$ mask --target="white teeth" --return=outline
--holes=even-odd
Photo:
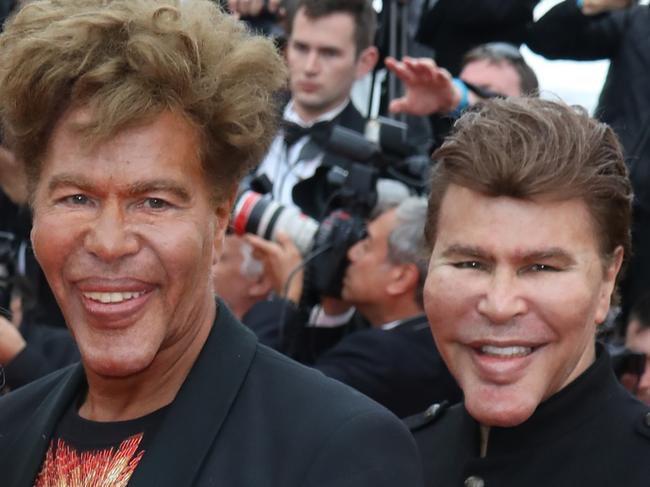
[[[136,298],[144,294],[143,292],[88,292],[82,294],[88,299],[106,304],[111,303],[118,303],[132,299]]]
[[[498,356],[501,357],[507,357],[524,356],[528,355],[533,352],[531,347],[518,346],[502,347],[487,345],[480,348],[481,352],[485,354]]]

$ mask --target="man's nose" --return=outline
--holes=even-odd
[[[317,73],[320,69],[320,60],[319,53],[315,50],[311,50],[307,55],[305,67],[305,70],[310,73]]]
[[[357,242],[349,248],[347,252],[347,256],[349,261],[352,262],[355,260],[359,253],[360,244],[361,243]]]
[[[521,294],[516,275],[506,270],[498,270],[493,273],[492,278],[488,282],[488,286],[478,303],[478,311],[492,323],[497,324],[505,324],[517,316],[524,314],[526,311],[526,302],[524,298]]]
[[[124,209],[117,203],[110,203],[102,205],[96,218],[90,223],[90,227],[85,236],[85,246],[86,250],[103,261],[107,262],[111,262],[128,255],[136,253],[138,249],[138,243],[137,239],[130,229],[127,220]]]

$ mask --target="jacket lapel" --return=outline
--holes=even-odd
[[[2,485],[8,487],[23,487],[33,484],[41,467],[55,427],[69,405],[75,398],[84,379],[82,364],[77,364],[66,369],[63,379],[48,395],[34,413],[33,418],[28,424],[26,428],[11,447],[9,455],[4,459],[5,468],[2,468]]]
[[[159,431],[152,439],[149,447],[129,483],[129,487],[168,486],[187,486],[195,483],[206,456],[215,441],[245,378],[256,351],[257,341],[254,335],[238,322],[223,303],[219,302],[217,319],[202,351],[166,415]]]

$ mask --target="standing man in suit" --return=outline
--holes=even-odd
[[[10,393],[0,399],[0,469],[3,487],[99,484],[109,486],[368,486],[419,485],[415,446],[407,431],[389,412],[358,394],[262,346],[212,293],[211,266],[219,254],[239,179],[264,152],[275,131],[272,94],[284,84],[283,63],[270,41],[254,36],[209,0],[162,1],[158,0],[82,0],[67,2],[45,0],[29,4],[10,21],[0,39],[0,115],[9,146],[26,166],[34,215],[32,245],[80,350],[81,362]]]
[[[597,329],[607,316],[619,271],[629,250],[632,193],[620,145],[611,128],[562,103],[529,98],[486,101],[460,118],[453,133],[433,156],[439,161],[433,174],[426,234],[432,250],[425,290],[425,308],[439,351],[463,390],[464,402],[451,408],[432,408],[425,417],[412,421],[421,450],[427,486],[571,486],[578,485],[643,487],[650,477],[650,408],[631,396],[616,380],[606,350],[595,342]]]
[[[275,200],[285,205],[298,206],[312,217],[320,219],[331,191],[327,186],[325,169],[317,172],[318,167],[333,165],[332,156],[324,154],[323,144],[335,124],[360,132],[365,130],[365,120],[350,100],[350,93],[354,82],[369,73],[374,67],[378,58],[378,49],[373,45],[376,28],[376,15],[370,0],[302,0],[297,5],[295,12],[289,21],[289,38],[286,50],[291,98],[284,111],[284,126],[273,141],[269,151],[257,170],[257,176],[265,175],[273,185],[272,194]],[[309,185],[298,204],[293,189],[302,182]]]

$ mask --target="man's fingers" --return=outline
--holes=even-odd
[[[398,98],[391,101],[389,105],[389,111],[392,113],[408,113],[407,108],[408,108],[408,104],[405,98],[401,97],[403,98]]]
[[[255,250],[259,251],[267,255],[274,254],[279,252],[279,246],[277,243],[266,240],[256,235],[252,234],[245,234],[243,237],[249,244],[253,246]]]
[[[282,232],[278,232],[275,237],[277,242],[286,250],[290,251],[294,253],[300,253],[298,248],[295,244],[292,238],[287,235],[286,233]]]
[[[405,64],[398,61],[393,60],[392,62],[388,62],[388,58],[387,57],[386,67],[398,77],[402,81],[406,84],[412,84],[417,81],[411,69],[406,66]]]

